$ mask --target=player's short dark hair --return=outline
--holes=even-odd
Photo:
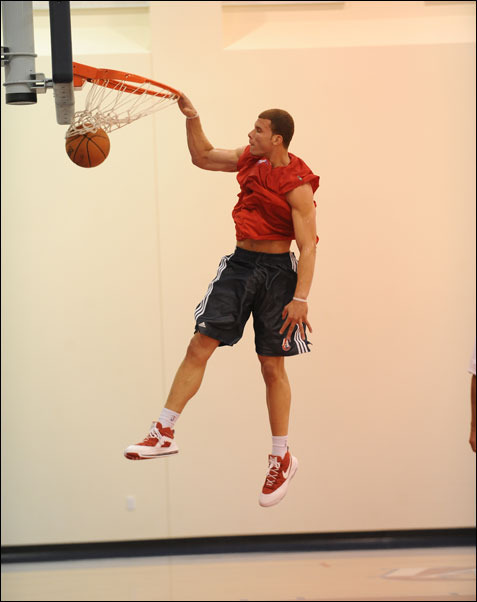
[[[273,134],[281,135],[283,139],[283,144],[286,149],[289,145],[294,133],[294,122],[292,116],[286,111],[279,109],[270,109],[262,112],[258,117],[262,119],[267,119],[271,121],[271,129]]]

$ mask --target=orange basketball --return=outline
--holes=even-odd
[[[108,136],[104,130],[100,128],[95,132],[88,132],[84,134],[77,134],[66,138],[66,143],[65,145],[68,156],[74,163],[82,167],[94,167],[102,163],[108,155],[110,150],[110,141]]]

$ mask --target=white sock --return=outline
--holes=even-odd
[[[287,452],[288,435],[284,436],[272,436],[272,450],[271,455],[275,456],[279,456],[283,459]]]
[[[163,427],[170,428],[174,429],[175,424],[180,416],[180,414],[166,408],[163,408],[158,421],[160,422]]]

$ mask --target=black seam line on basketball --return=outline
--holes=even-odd
[[[106,154],[102,148],[95,142],[95,140],[88,137],[88,143],[90,143],[94,144],[97,148],[103,155],[106,159]],[[87,147],[88,157],[89,159],[89,153],[88,144]]]
[[[73,157],[73,161],[75,161],[78,150],[83,142],[85,142],[86,138],[84,136],[83,138],[79,143],[75,150]]]

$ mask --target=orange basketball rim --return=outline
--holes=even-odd
[[[100,128],[109,133],[138,119],[174,104],[182,96],[179,91],[169,86],[144,77],[126,72],[110,69],[101,69],[73,62],[74,90],[82,89],[86,82],[90,83],[91,87],[86,98],[85,109],[75,113],[73,122],[67,132],[66,138],[77,134],[96,131]]]

